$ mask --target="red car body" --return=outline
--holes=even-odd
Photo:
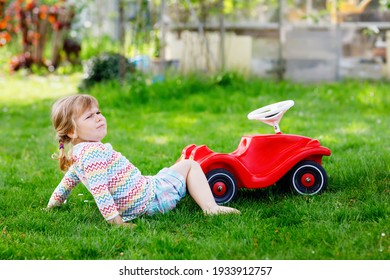
[[[197,146],[193,144],[189,145],[183,149],[181,159],[193,159],[199,163],[208,180],[215,199],[218,203],[223,204],[231,201],[236,196],[238,188],[247,188],[252,189],[269,187],[283,180],[292,187],[297,192],[301,194],[315,194],[324,190],[327,184],[327,176],[325,171],[322,167],[322,156],[330,156],[331,152],[328,148],[321,146],[318,140],[302,136],[278,133],[274,134],[243,136],[236,150],[227,154],[214,152],[204,145]]]

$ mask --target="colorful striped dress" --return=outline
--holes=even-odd
[[[84,142],[74,146],[73,151],[73,157],[74,163],[68,170],[59,184],[54,191],[48,203],[48,207],[58,206],[64,203],[70,194],[72,190],[78,183],[82,182],[92,194],[101,213],[106,220],[111,220],[119,214],[124,222],[131,220],[147,212],[149,206],[154,197],[154,181],[147,176],[143,176],[139,170],[120,153],[114,150],[110,144],[103,144],[99,142]]]

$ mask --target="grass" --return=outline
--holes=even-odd
[[[76,188],[64,206],[49,212],[42,211],[55,187],[63,176],[50,156],[57,148],[49,117],[51,103],[60,96],[76,92],[80,75],[39,77],[33,76],[0,76],[0,182],[0,259],[153,259],[207,259],[296,259],[300,260],[323,259],[364,259],[385,260],[390,258],[389,195],[389,124],[390,118],[389,83],[349,81],[333,84],[303,85],[286,82],[281,83],[226,75],[209,78],[199,77],[182,78],[172,77],[163,82],[153,84],[140,78],[122,87],[114,82],[97,85],[89,91],[100,100],[102,110],[108,120],[109,134],[105,140],[125,155],[146,174],[154,174],[163,167],[173,164],[188,143],[207,144],[212,150],[229,153],[235,149],[242,135],[256,133],[273,133],[271,127],[247,120],[246,114],[255,108],[286,99],[294,99],[295,105],[283,118],[281,126],[282,132],[304,135],[318,139],[332,150],[332,156],[324,159],[324,166],[329,176],[328,190],[321,195],[310,197],[299,196],[275,187],[252,191],[240,191],[239,196],[231,205],[241,210],[243,215],[204,217],[190,197],[186,197],[175,210],[167,214],[136,219],[136,230],[113,227],[104,222],[88,191],[81,185]]]

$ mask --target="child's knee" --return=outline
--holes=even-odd
[[[183,177],[187,177],[189,172],[196,170],[201,170],[200,164],[197,162],[191,159],[186,159],[177,163],[170,168],[174,169],[183,175]]]
[[[189,165],[191,169],[194,168],[200,168],[200,164],[196,161],[192,159],[187,159]]]

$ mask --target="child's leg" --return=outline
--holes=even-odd
[[[206,214],[236,213],[240,213],[238,210],[230,207],[219,206],[215,201],[206,178],[199,164],[192,160],[183,160],[178,162],[171,167],[174,170],[178,172],[186,179],[187,187],[188,191],[192,197],[195,201],[201,208]]]

